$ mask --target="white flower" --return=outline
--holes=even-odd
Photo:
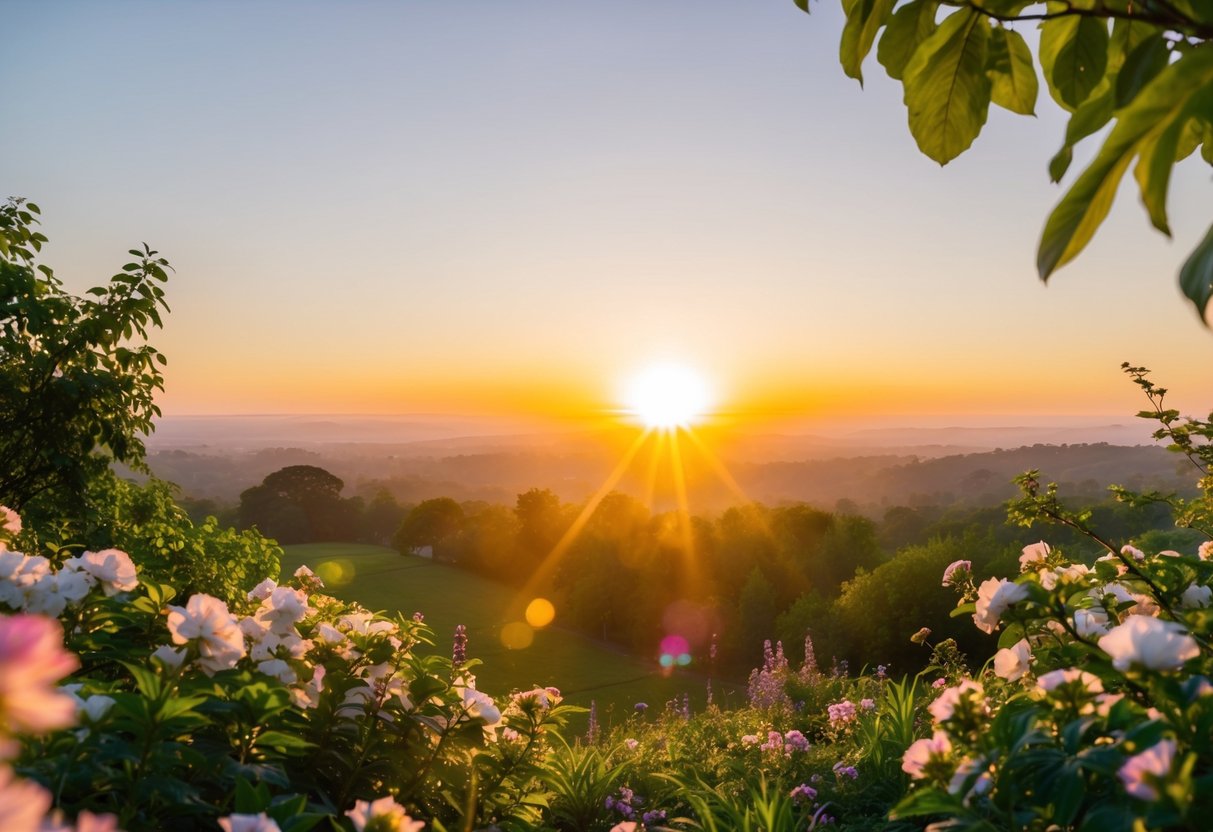
[[[914,779],[921,779],[927,776],[926,768],[932,761],[946,758],[951,753],[952,747],[948,736],[944,731],[936,730],[931,738],[920,739],[911,744],[906,750],[904,754],[901,768]]]
[[[976,626],[987,633],[992,633],[998,624],[1002,614],[1012,605],[1027,598],[1030,591],[1026,586],[995,578],[989,578],[979,586],[975,612],[973,619]]]
[[[218,824],[224,832],[281,832],[280,828],[276,822],[263,812],[258,814],[234,814],[227,817],[218,819]]]
[[[58,617],[70,605],[75,605],[86,597],[90,589],[89,581],[81,573],[65,570],[54,573],[47,573],[27,588],[25,610],[32,613],[41,613],[51,617]]]
[[[1200,651],[1198,644],[1180,624],[1147,616],[1134,615],[1098,640],[1098,646],[1112,658],[1114,667],[1123,672],[1135,664],[1153,670],[1172,670],[1180,668],[1187,661],[1199,655]]]
[[[277,582],[270,578],[266,578],[247,593],[247,599],[251,601],[255,600],[262,601],[269,597],[278,586]]]
[[[0,601],[17,610],[23,610],[27,602],[27,593],[39,581],[50,573],[49,562],[44,556],[28,556],[16,551],[0,551]]]
[[[1009,648],[1000,649],[994,656],[994,670],[996,675],[1012,682],[1016,681],[1029,673],[1032,656],[1027,639],[1022,639]]]
[[[414,821],[405,813],[405,809],[390,796],[385,796],[372,802],[357,800],[354,807],[345,813],[350,819],[356,832],[363,832],[374,822],[373,829],[377,832],[420,832],[424,827],[423,821]]]
[[[1110,624],[1108,614],[1102,607],[1077,609],[1074,613],[1074,620],[1075,630],[1081,639],[1089,639],[1104,635],[1108,632]]]
[[[276,587],[262,603],[255,616],[256,620],[275,633],[283,634],[292,632],[295,624],[303,620],[310,611],[307,605],[307,596],[305,592],[287,587]]]
[[[257,667],[260,672],[264,674],[275,678],[287,685],[292,685],[298,681],[297,673],[284,661],[280,659],[271,659],[257,663]]]
[[[133,591],[138,585],[136,569],[128,554],[118,549],[107,549],[99,552],[86,552],[65,562],[65,569],[78,570],[90,576],[101,583],[103,590],[108,597],[121,592]]]
[[[315,638],[324,644],[333,645],[340,644],[347,640],[347,636],[339,630],[326,622],[321,622],[317,627],[315,631]]]
[[[1143,551],[1131,545],[1122,545],[1121,554],[1125,556],[1130,557],[1134,560],[1138,561],[1142,561],[1145,559],[1145,555]]]
[[[1198,557],[1202,560],[1206,560],[1213,559],[1213,539],[1200,544],[1198,551]]]
[[[115,700],[105,695],[96,694],[82,699],[77,696],[78,710],[78,715],[83,717],[89,722],[97,722],[105,716],[115,704]]]
[[[1022,548],[1022,553],[1019,559],[1021,567],[1021,572],[1033,571],[1038,565],[1043,565],[1047,558],[1051,552],[1051,547],[1044,540],[1037,543],[1031,544]]]
[[[185,651],[182,649],[175,649],[167,645],[162,645],[153,652],[152,656],[160,661],[168,668],[172,670],[179,669],[185,658]]]
[[[1094,694],[1103,692],[1102,682],[1097,676],[1077,668],[1070,668],[1051,671],[1039,676],[1036,683],[1036,688],[1043,693],[1051,692],[1061,686],[1080,682],[1087,692]]]
[[[474,719],[479,718],[485,722],[484,730],[486,739],[495,740],[496,736],[495,728],[501,721],[501,712],[497,707],[491,697],[469,686],[461,689],[464,710],[468,718]]]
[[[1154,801],[1158,799],[1157,780],[1163,780],[1169,775],[1178,749],[1174,740],[1164,739],[1145,751],[1129,758],[1117,773],[1124,786],[1127,793],[1136,798],[1147,801]]]
[[[299,687],[291,689],[292,700],[297,707],[311,709],[318,706],[321,693],[324,689],[323,681],[326,674],[326,668],[322,665],[316,665],[313,669],[312,680]]]
[[[1208,607],[1213,601],[1213,589],[1207,586],[1201,586],[1193,583],[1184,591],[1181,597],[1181,605],[1187,609]]]
[[[173,643],[180,645],[196,640],[199,648],[199,665],[207,675],[233,667],[246,653],[243,635],[237,622],[223,601],[205,594],[196,594],[189,598],[186,607],[170,606],[167,624]]]

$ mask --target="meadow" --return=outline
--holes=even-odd
[[[554,625],[537,630],[532,645],[517,650],[505,647],[500,636],[516,597],[512,589],[458,569],[384,547],[363,544],[319,543],[287,546],[282,561],[282,577],[287,578],[299,567],[307,565],[327,580],[326,591],[341,600],[356,601],[370,609],[389,614],[421,612],[437,638],[436,653],[450,646],[441,640],[453,634],[459,623],[467,628],[469,655],[485,662],[475,672],[483,689],[503,692],[550,685],[560,689],[567,703],[588,708],[595,702],[600,721],[610,724],[632,713],[637,701],[660,708],[668,701],[689,695],[693,710],[706,705],[706,676],[681,670],[664,671],[654,660],[646,660]],[[724,706],[744,702],[744,692],[738,685],[713,679],[713,701]],[[584,718],[573,723],[583,726]]]

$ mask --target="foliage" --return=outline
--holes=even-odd
[[[444,544],[461,530],[464,522],[464,512],[456,501],[446,496],[423,501],[412,509],[405,517],[393,537],[393,544],[402,554],[424,546],[432,547],[435,555],[440,557]]]
[[[133,259],[106,283],[88,290],[82,298],[67,293],[50,268],[36,260],[48,238],[37,231],[39,206],[14,198],[0,207],[0,502],[37,518],[69,519],[83,514],[87,487],[114,460],[139,468],[146,452],[142,437],[154,429],[153,418],[160,414],[152,395],[163,388],[163,356],[143,341],[151,328],[161,326],[161,310],[168,310],[161,285],[167,278],[168,262],[148,247],[129,251]]]
[[[1042,280],[1081,253],[1108,213],[1122,179],[1131,164],[1150,221],[1161,233],[1171,235],[1165,204],[1173,166],[1199,150],[1205,162],[1213,164],[1213,6],[1194,0],[1052,0],[1042,3],[1025,0],[841,0],[846,19],[839,53],[844,73],[862,82],[862,64],[875,45],[879,62],[890,77],[902,83],[911,133],[923,154],[944,165],[966,150],[979,135],[991,104],[1025,116],[1035,113],[1039,82],[1034,63],[1038,63],[1051,98],[1071,116],[1061,148],[1049,163],[1050,178],[1059,183],[1071,165],[1076,145],[1110,126],[1092,162],[1075,178],[1045,224],[1036,260]],[[1181,289],[1203,317],[1213,294],[1213,231],[1212,227],[1179,271]],[[1039,24],[1040,36],[1035,55],[1016,24]],[[809,11],[808,0],[794,0],[801,9]]]
[[[57,614],[79,669],[71,678],[71,731],[44,721],[41,735],[25,739],[14,771],[52,791],[56,808],[72,817],[87,812],[113,815],[125,830],[213,829],[217,816],[269,812],[285,829],[300,832],[327,816],[334,822],[359,801],[372,801],[387,793],[416,815],[474,826],[492,823],[503,829],[533,828],[547,799],[539,778],[549,735],[572,711],[553,688],[521,692],[498,702],[475,689],[475,663],[423,653],[432,636],[421,622],[406,618],[391,621],[319,593],[320,581],[302,568],[286,586],[267,579],[230,606],[204,593],[182,599],[171,586],[138,580],[126,553],[111,550],[68,558],[65,550],[48,559],[0,549],[0,605],[12,610]],[[35,693],[23,688],[33,676],[29,667],[5,665],[11,684],[0,691],[0,713]],[[45,710],[54,711],[67,693],[43,693]],[[12,660],[10,642],[0,638],[0,665]],[[0,627],[44,617],[0,617]],[[28,665],[46,657],[18,655]],[[12,748],[0,741],[0,755]]]
[[[246,528],[256,527],[265,534],[285,544],[352,539],[356,533],[357,519],[361,509],[361,501],[343,500],[340,495],[344,485],[344,481],[322,468],[310,465],[295,465],[282,468],[266,476],[261,484],[245,490],[240,496],[239,517],[241,525]]]
[[[1053,483],[1043,487],[1034,471],[1021,477],[1022,499],[1010,504],[1010,518],[1026,525],[1046,520],[1081,531],[1106,551],[1092,563],[1072,560],[1062,549],[1039,543],[1024,548],[1016,580],[989,579],[976,586],[965,569],[952,582],[962,594],[955,614],[969,616],[982,631],[999,632],[999,650],[990,669],[941,692],[930,708],[936,728],[933,737],[916,742],[906,753],[902,767],[921,783],[892,810],[896,817],[947,816],[950,829],[1062,827],[1087,830],[1203,829],[1213,805],[1207,785],[1213,777],[1213,649],[1213,542],[1203,542],[1195,552],[1146,551],[1128,541],[1113,541],[1089,526],[1091,513],[1066,507]],[[1177,523],[1200,528],[1213,502],[1207,475],[1213,422],[1181,418],[1161,406],[1165,392],[1151,383],[1144,368],[1124,367],[1150,398],[1153,408],[1139,415],[1160,422],[1159,435],[1187,456],[1201,473],[1202,494],[1190,500],[1116,490],[1125,501],[1149,500],[1174,505]]]

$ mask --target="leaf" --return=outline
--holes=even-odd
[[[972,144],[986,121],[991,93],[991,81],[985,70],[990,28],[986,18],[968,7],[949,16],[914,54],[904,73],[905,100],[909,113],[910,129],[922,153],[943,165],[955,158]]]
[[[1076,108],[1082,104],[1101,81],[1107,68],[1109,37],[1106,21],[1090,17],[1082,17],[1077,19],[1072,36],[1063,44],[1057,54],[1052,73],[1053,84],[1063,103],[1071,108]]]
[[[264,746],[287,752],[302,752],[313,747],[313,744],[295,735],[276,730],[269,730],[258,735],[255,742],[256,746]]]
[[[878,31],[888,20],[896,0],[844,0],[844,8],[847,14],[847,19],[842,35],[840,46],[840,60],[846,76],[857,79],[862,86],[862,64],[870,51]]]
[[[1039,59],[1051,95],[1058,104],[1071,113],[1085,101],[1100,83],[1108,66],[1109,39],[1106,27],[1101,21],[1077,16],[1065,16],[1044,21],[1041,25]]]
[[[1050,178],[1054,182],[1059,182],[1067,170],[1072,159],[1072,148],[1081,140],[1097,132],[1111,119],[1114,112],[1114,100],[1110,91],[1090,98],[1074,112],[1067,126],[1065,141],[1060,151],[1054,156],[1049,165]]]
[[[992,80],[991,99],[993,103],[1013,112],[1025,115],[1033,115],[1038,92],[1038,82],[1034,67],[1032,54],[1025,40],[1018,32],[1002,27],[994,27],[991,33],[989,57],[989,72]]]
[[[1180,285],[1183,292],[1195,305],[1198,313],[1204,321],[1209,302],[1213,297],[1213,227],[1211,227],[1202,241],[1187,259],[1180,271]]]
[[[1177,119],[1187,120],[1194,99],[1209,96],[1213,83],[1213,45],[1201,45],[1165,69],[1138,94],[1130,105],[1120,112],[1116,123],[1096,157],[1064,196],[1047,220],[1038,251],[1037,264],[1040,277],[1045,280],[1058,268],[1073,259],[1085,246],[1108,213],[1120,181],[1131,160],[1147,142],[1158,136]]]
[[[794,0],[795,4],[803,11],[807,14],[810,13],[809,5],[808,4],[808,0]]]
[[[902,80],[904,71],[914,52],[937,28],[935,20],[939,5],[938,0],[914,0],[896,11],[888,21],[877,48],[877,59],[892,79]]]
[[[1168,63],[1170,54],[1165,38],[1159,33],[1151,36],[1135,46],[1126,58],[1116,77],[1115,94],[1117,108],[1123,107],[1131,101],[1149,81],[1153,79]]]

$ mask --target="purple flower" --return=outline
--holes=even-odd
[[[808,750],[809,746],[809,742],[801,731],[793,729],[788,731],[784,736],[784,745],[791,751],[803,752]]]
[[[644,813],[642,817],[643,824],[647,826],[654,823],[666,820],[666,814],[665,810],[651,810]]]
[[[468,639],[466,633],[466,627],[462,624],[456,626],[453,642],[452,659],[452,663],[457,666],[463,665],[466,660],[466,651]]]
[[[840,779],[844,777],[854,780],[858,778],[858,773],[856,768],[852,766],[846,765],[841,761],[834,764],[833,769],[836,776]]]
[[[818,794],[817,790],[806,784],[800,784],[791,790],[789,797],[795,802],[808,801],[812,801],[816,799]]]
[[[635,711],[643,715],[646,711],[648,707],[647,703],[643,702],[637,702],[634,706]]]

